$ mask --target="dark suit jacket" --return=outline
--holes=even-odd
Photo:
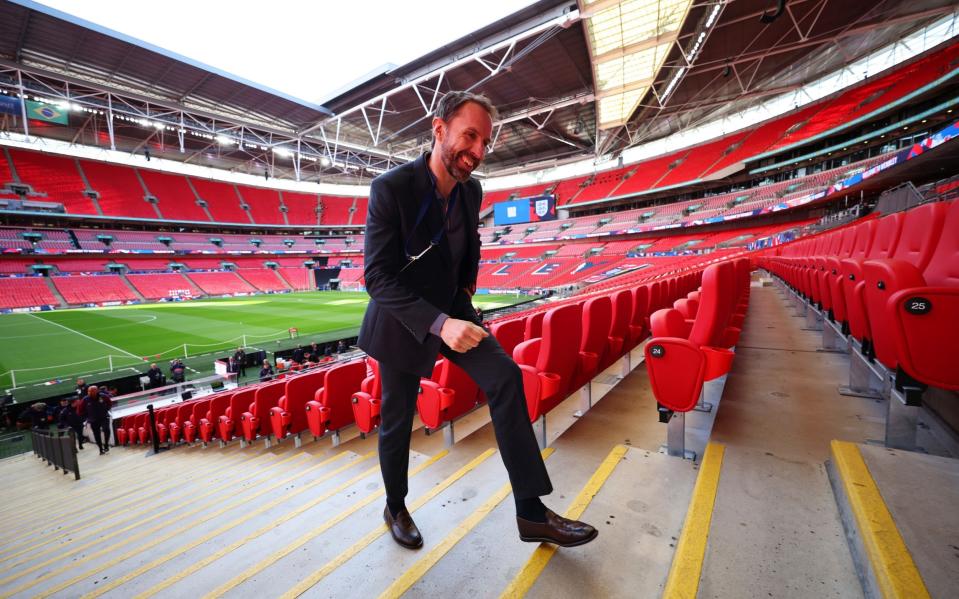
[[[428,153],[414,161],[395,168],[374,179],[371,186],[366,227],[364,276],[371,299],[362,322],[358,344],[369,355],[386,365],[425,377],[429,377],[443,342],[428,331],[440,313],[480,324],[469,300],[476,283],[480,250],[479,234],[477,228],[482,191],[478,181],[471,179],[462,185],[454,209],[461,210],[467,245],[458,272],[453,272],[449,242],[445,234],[438,245],[402,272],[407,263],[406,248],[415,255],[428,246],[434,233],[444,226],[442,206],[435,200],[418,227],[414,227],[420,207],[434,192],[427,169]]]

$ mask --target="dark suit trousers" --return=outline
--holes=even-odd
[[[471,376],[486,394],[497,444],[509,477],[515,497],[525,499],[546,495],[552,492],[552,486],[529,420],[520,369],[491,334],[482,340],[477,347],[465,353],[457,353],[444,346],[442,353]],[[420,379],[418,375],[401,371],[380,363],[383,391],[379,437],[379,456],[387,497],[391,501],[402,501],[408,493],[407,478],[411,432]]]

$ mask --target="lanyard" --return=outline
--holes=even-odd
[[[420,205],[416,220],[408,238],[407,238],[404,249],[408,262],[399,272],[403,271],[425,255],[429,250],[439,244],[446,232],[449,220],[456,203],[456,199],[458,195],[456,186],[454,188],[449,199],[443,224],[437,232],[432,235],[429,243],[424,250],[416,254],[412,254],[409,246],[412,234],[420,225],[431,207],[434,200],[437,196],[436,183],[432,173],[428,173],[433,184],[432,190]]]

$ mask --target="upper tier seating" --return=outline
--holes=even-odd
[[[98,205],[105,216],[129,217],[158,220],[158,215],[152,204],[145,200],[146,194],[134,169],[127,167],[96,161],[80,160],[79,163],[91,188],[98,193]]]
[[[248,213],[241,208],[241,204],[234,185],[213,180],[209,180],[190,176],[190,181],[200,198],[206,202],[208,211],[214,222],[219,223],[227,223],[248,224],[252,222]]]
[[[135,301],[137,297],[118,275],[103,275],[95,277],[87,276],[53,277],[51,279],[58,290],[68,304],[79,304],[98,303],[116,301]]]
[[[158,199],[157,205],[164,219],[209,222],[209,215],[197,204],[195,194],[185,175],[172,174],[146,169],[137,169],[150,194]]]
[[[0,308],[14,308],[31,307],[47,305],[59,305],[59,302],[47,286],[47,281],[40,277],[20,277],[16,278],[0,278]]]
[[[350,211],[354,204],[355,199],[351,197],[327,196],[321,196],[320,201],[322,208],[320,223],[323,225],[345,225],[349,223],[352,215]]]
[[[97,210],[91,199],[83,194],[87,189],[78,169],[76,160],[72,158],[12,148],[7,148],[21,182],[31,186],[34,192],[47,195],[44,197],[34,197],[38,200],[62,203],[68,214],[97,215]]]
[[[314,226],[318,224],[318,218],[317,209],[319,205],[318,195],[314,194],[309,194],[287,191],[282,191],[283,202],[287,209],[287,218],[290,225],[301,225]]]
[[[350,221],[350,224],[355,225],[365,225],[367,216],[368,198],[357,198],[353,210]]]
[[[238,193],[246,205],[248,205],[251,218],[257,224],[285,224],[284,216],[280,209],[280,193],[275,190],[256,187],[236,185]]]

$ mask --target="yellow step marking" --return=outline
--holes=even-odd
[[[348,561],[381,536],[387,533],[388,529],[385,524],[380,524],[372,531],[345,550],[338,556],[314,572],[281,596],[285,599],[291,599],[300,595],[308,590],[343,564]],[[411,514],[431,500],[495,453],[494,449],[490,448],[459,469],[408,506],[408,510]]]
[[[832,457],[850,508],[855,520],[878,587],[883,597],[887,599],[922,599],[931,597],[909,551],[903,540],[857,445],[853,443],[832,440],[831,445]]]
[[[192,564],[182,571],[138,595],[137,598],[144,598],[152,596],[173,585],[253,540],[275,529],[281,524],[290,520],[318,504],[322,499],[312,501],[281,516],[268,524],[238,540],[223,547],[214,553]],[[315,537],[384,494],[384,490],[380,489],[355,503],[335,517],[315,528],[276,555],[275,559],[268,558],[249,568],[244,569],[241,575],[218,588],[206,596],[223,594],[247,579],[255,575],[282,557],[290,553],[310,539]],[[409,476],[414,476],[448,454],[445,449],[409,471]]]
[[[51,594],[82,580],[88,576],[99,572],[129,557],[139,554],[145,549],[175,536],[188,528],[207,521],[229,510],[234,509],[253,499],[293,481],[322,467],[328,463],[349,455],[344,452],[257,491],[249,496],[238,499],[209,514],[204,514],[201,518],[190,524],[174,530],[160,537],[152,538],[144,545],[87,573],[80,575],[57,587]],[[125,546],[170,528],[169,523],[160,523],[155,526],[123,539],[106,548],[84,557],[88,563],[97,563],[96,559]],[[89,546],[100,544],[99,540],[88,543],[83,547],[70,550],[45,562],[20,571],[16,574],[0,581],[0,585],[54,563],[63,563],[63,558],[83,550]],[[2,595],[4,598],[61,574],[62,570],[54,570],[36,579],[28,581]],[[185,518],[204,512],[222,501],[216,498],[201,505],[195,506],[177,517],[179,523],[183,523]],[[370,453],[360,459],[364,460],[374,454]],[[134,529],[137,525],[131,525]]]
[[[95,528],[90,533],[72,539],[78,541],[100,534],[96,538],[81,545],[74,545],[72,540],[68,547],[56,546],[28,557],[4,569],[9,570],[49,554],[56,553],[54,557],[25,571],[29,572],[37,568],[61,561],[66,557],[73,555],[91,547],[101,546],[104,542],[119,536],[127,532],[140,529],[145,525],[183,508],[182,497],[176,496],[171,507],[159,511],[146,518],[135,520],[130,524],[105,534]],[[213,495],[223,493],[224,488],[217,487],[199,495],[191,500],[192,509],[180,516],[181,519],[197,513],[206,507],[214,505],[216,500],[197,506],[196,502]],[[262,470],[257,470],[237,479],[229,481],[228,487],[234,487],[250,479],[266,473]],[[112,549],[117,549],[132,541],[132,539],[125,539],[112,545]],[[304,454],[294,454],[274,465],[279,466],[286,462],[302,456]],[[110,526],[121,524],[130,520],[126,518],[116,523],[111,522]],[[13,575],[4,580],[11,580],[22,574]],[[162,527],[162,524],[150,530],[154,531]],[[134,539],[140,538],[143,534],[138,534]],[[184,485],[184,480],[179,482]]]
[[[352,464],[346,464],[297,489],[286,492],[279,497],[229,522],[185,545],[180,546],[175,550],[115,579],[104,585],[98,585],[96,590],[83,596],[83,599],[91,599],[99,596],[175,558],[192,549],[201,545],[225,532],[237,527],[293,498],[313,489],[356,464],[374,456],[375,452],[370,452]],[[374,466],[355,475],[345,482],[309,502],[314,506],[366,478],[378,471],[379,466]]]
[[[693,491],[681,534],[678,542],[662,597],[664,599],[680,599],[693,598],[697,596],[715,500],[717,493],[725,446],[715,443],[708,443],[703,458]]]
[[[622,445],[616,445],[603,461],[577,496],[565,514],[566,518],[577,520],[597,493],[627,452],[627,447]],[[523,568],[502,593],[500,598],[517,598],[525,596],[557,550],[557,546],[550,544],[540,544]]]
[[[511,485],[506,483],[435,547],[397,579],[378,597],[382,599],[390,599],[399,598],[419,580],[454,546],[460,541],[512,492]],[[553,452],[555,448],[549,447],[542,451],[543,459],[548,458]]]
[[[60,552],[64,549],[60,545],[33,555],[17,563],[8,562],[12,558],[35,551],[49,544],[62,542],[67,535],[71,544],[102,533],[102,520],[105,514],[98,512],[85,521],[78,522],[76,526],[70,526],[65,530],[55,530],[45,535],[40,535],[37,543],[32,543],[28,540],[19,545],[28,545],[25,549],[1,557],[5,563],[0,572],[5,572],[54,551]],[[135,498],[130,502],[111,508],[110,512],[121,513],[123,517],[109,522],[109,526],[114,527],[134,520],[139,527],[183,506],[181,497],[175,496],[164,502],[157,504],[152,504],[149,499]],[[152,495],[201,480],[205,480],[209,473],[222,467],[218,464],[196,472],[188,479],[174,480],[171,484],[159,487]],[[305,454],[292,454],[278,462],[267,464],[264,469],[258,469],[253,475],[265,473],[266,469],[276,467],[296,458],[305,456]],[[215,488],[190,499],[194,502],[216,493],[222,492],[222,488]],[[128,507],[133,504],[141,505],[141,509],[129,511]],[[89,533],[78,535],[80,531],[93,527]],[[141,515],[148,512],[156,512],[141,520]],[[160,511],[155,511],[172,504],[173,508]],[[230,480],[230,484],[236,484],[236,480]],[[264,456],[256,456],[254,460]]]

